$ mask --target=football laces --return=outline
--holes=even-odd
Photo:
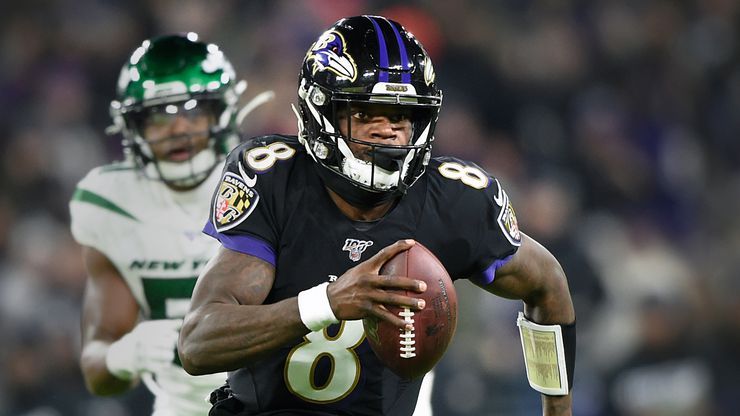
[[[412,329],[404,331],[400,336],[400,357],[406,359],[416,357],[415,336],[413,325],[414,321],[413,317],[415,313],[405,306],[402,311],[398,314],[403,318],[406,323],[412,324]]]

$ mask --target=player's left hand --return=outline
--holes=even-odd
[[[146,372],[156,373],[160,369],[171,366],[175,357],[175,351],[180,329],[182,325],[182,319],[167,319],[165,320],[153,320],[140,322],[134,329],[109,346],[106,356],[106,365],[110,373],[121,379],[130,379]]]

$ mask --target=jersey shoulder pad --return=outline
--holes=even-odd
[[[258,152],[253,154],[259,155],[261,153],[281,153],[283,147],[288,147],[296,151],[302,149],[302,145],[300,144],[295,136],[273,135],[265,135],[263,136],[257,136],[246,139],[239,144],[231,153],[231,157],[234,158],[241,157],[244,153],[251,152]],[[256,149],[263,149],[261,148],[269,149],[273,152],[261,152]]]
[[[475,163],[452,157],[438,157],[431,160],[429,166],[431,180],[440,194],[440,198],[455,204],[465,210],[471,210],[466,214],[473,218],[481,214],[480,207],[490,212],[489,216],[495,220],[502,233],[512,245],[517,246],[521,245],[521,235],[513,205],[508,195],[499,181]]]
[[[254,137],[245,141],[232,151],[227,160],[224,173],[229,173],[241,176],[250,188],[255,188],[259,181],[265,181],[274,176],[278,176],[283,171],[289,170],[292,160],[302,149],[295,137],[287,136],[271,135]]]
[[[142,178],[137,169],[131,165],[122,163],[101,166],[93,169],[82,179],[78,183],[70,201],[73,211],[78,204],[96,207],[98,211],[114,213],[126,217],[133,218],[133,214],[127,210],[126,206],[135,203],[142,198],[140,182]]]
[[[77,188],[96,189],[100,190],[108,188],[113,184],[118,185],[133,181],[137,175],[137,168],[132,164],[124,162],[119,162],[96,167],[89,171],[78,183]]]
[[[428,171],[433,180],[442,182],[445,188],[449,188],[456,189],[460,192],[467,191],[484,190],[488,189],[495,180],[482,168],[472,162],[452,157],[445,156],[433,158],[429,164]]]
[[[128,224],[132,221],[139,221],[136,211],[130,206],[145,197],[138,191],[137,182],[141,179],[138,171],[132,166],[125,164],[99,166],[90,171],[78,184],[72,196],[69,204],[70,216],[70,225],[73,236],[79,243],[97,247],[102,240],[106,238],[104,230],[109,230],[113,223]]]
[[[276,199],[282,199],[286,191],[293,160],[300,149],[297,139],[288,136],[271,135],[255,137],[247,140],[238,146],[229,156],[219,184],[213,198],[211,221],[218,233],[235,227],[245,220],[259,204],[263,204]]]

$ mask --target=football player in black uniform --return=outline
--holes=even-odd
[[[222,247],[200,277],[179,339],[179,353],[185,369],[193,375],[230,370],[228,385],[213,394],[211,415],[412,415],[421,380],[401,380],[383,366],[365,341],[361,318],[372,315],[404,329],[406,322],[383,307],[394,304],[420,310],[426,305],[412,296],[398,295],[391,288],[423,293],[425,283],[406,277],[378,276],[382,263],[419,241],[438,257],[454,279],[465,278],[495,295],[524,300],[524,314],[519,318],[531,386],[542,392],[544,415],[567,415],[571,413],[570,387],[574,360],[575,315],[564,272],[553,255],[519,230],[512,205],[499,182],[474,164],[449,157],[429,157],[441,98],[430,58],[418,41],[398,23],[379,16],[358,16],[340,20],[322,34],[306,53],[299,80],[298,137],[276,135],[254,138],[231,152],[212,202],[211,215],[204,231],[221,241]]]

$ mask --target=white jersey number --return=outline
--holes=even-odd
[[[314,403],[330,403],[343,399],[356,387],[360,374],[360,361],[354,350],[364,339],[364,331],[361,319],[356,321],[341,321],[338,333],[333,337],[328,335],[326,329],[310,333],[304,337],[306,341],[292,349],[288,355],[284,372],[286,385],[291,392],[306,401]],[[315,385],[315,368],[321,358],[326,358],[331,361],[332,369],[329,377],[323,385]]]
[[[483,171],[473,166],[468,166],[454,162],[445,162],[440,165],[438,169],[441,175],[449,179],[458,180],[467,185],[476,189],[485,189],[489,184],[489,178]]]
[[[256,172],[263,172],[269,169],[279,160],[286,160],[291,158],[295,154],[295,150],[286,144],[281,142],[275,142],[266,146],[253,148],[246,153],[247,164]]]

